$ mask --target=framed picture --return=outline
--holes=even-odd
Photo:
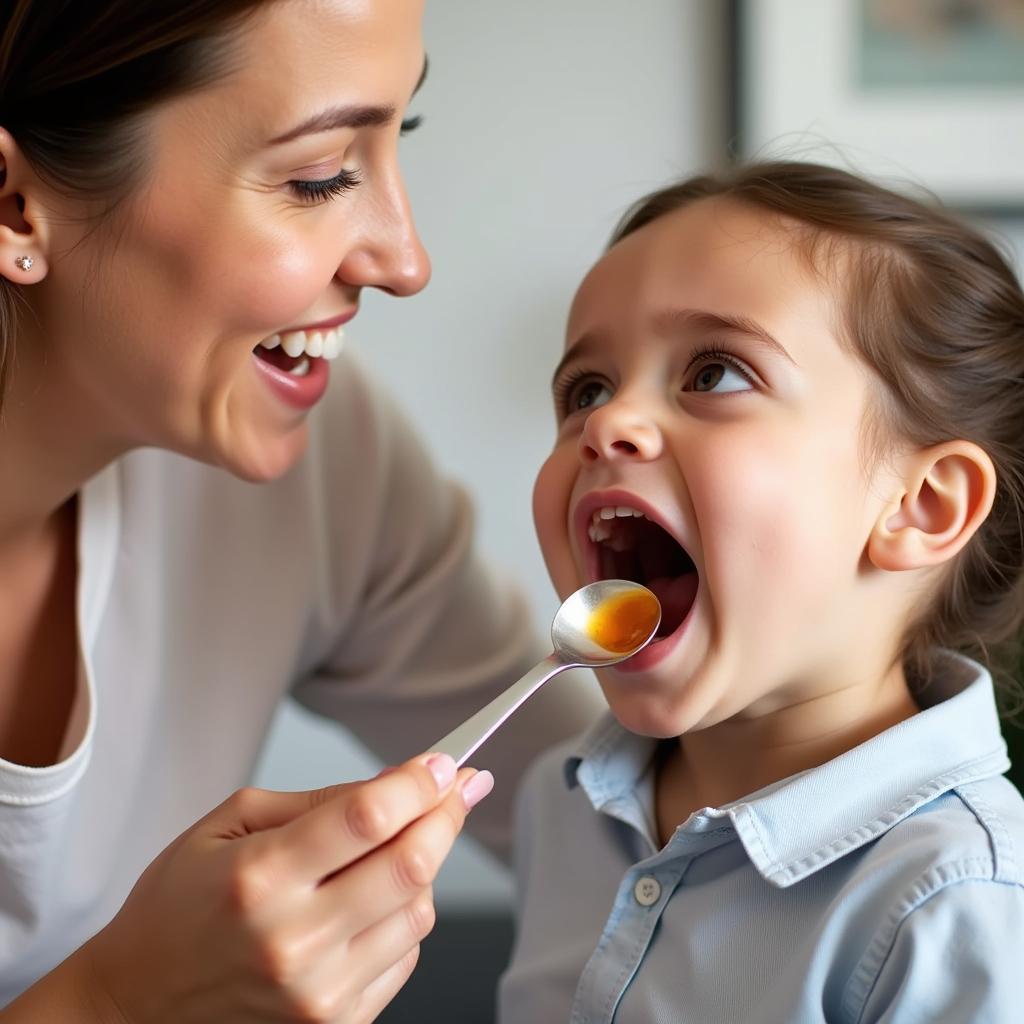
[[[909,182],[925,186],[951,205],[978,213],[1024,216],[1024,0],[730,0],[734,78],[732,137],[739,157],[786,156],[830,162],[847,161],[850,167],[894,185]]]

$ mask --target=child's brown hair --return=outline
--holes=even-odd
[[[750,164],[721,175],[697,176],[645,196],[628,211],[613,234],[610,245],[663,215],[703,198],[721,197],[748,204],[785,219],[815,270],[828,276],[839,265],[843,272],[841,337],[874,371],[880,384],[877,422],[886,437],[925,447],[956,438],[973,441],[989,454],[997,470],[997,491],[991,514],[955,561],[936,596],[909,627],[900,652],[914,685],[927,684],[928,648],[939,645],[979,658],[991,667],[1005,694],[1022,692],[1010,676],[1018,656],[1024,608],[1024,295],[1011,266],[992,242],[937,204],[909,198],[839,169],[810,163],[780,161]]]

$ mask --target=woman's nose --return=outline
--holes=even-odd
[[[351,246],[340,264],[336,275],[343,283],[360,287],[374,287],[398,296],[414,295],[425,287],[431,276],[431,266],[429,257],[417,233],[404,183],[398,177],[371,197],[363,214],[365,219],[360,238]]]
[[[616,398],[590,413],[586,420],[580,437],[579,446],[580,457],[583,462],[608,461],[649,461],[657,458],[662,454],[663,440],[661,432],[655,421],[637,404]]]

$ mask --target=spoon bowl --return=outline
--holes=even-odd
[[[589,584],[570,595],[559,608],[552,622],[551,635],[554,653],[568,664],[589,667],[605,667],[618,663],[635,654],[652,640],[660,623],[661,610],[658,598],[646,587],[628,580],[608,579]]]
[[[566,669],[579,667],[598,668],[616,664],[636,654],[654,638],[661,619],[661,608],[657,597],[644,586],[628,580],[608,579],[587,585],[570,595],[558,609],[551,626],[552,653],[486,706],[430,748],[436,752],[450,754],[459,766],[480,746],[534,693],[548,680]]]

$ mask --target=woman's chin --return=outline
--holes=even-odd
[[[308,444],[308,427],[304,421],[284,435],[269,436],[255,431],[244,439],[234,438],[219,446],[216,455],[208,461],[219,466],[239,479],[252,483],[267,483],[280,478],[303,456]]]

